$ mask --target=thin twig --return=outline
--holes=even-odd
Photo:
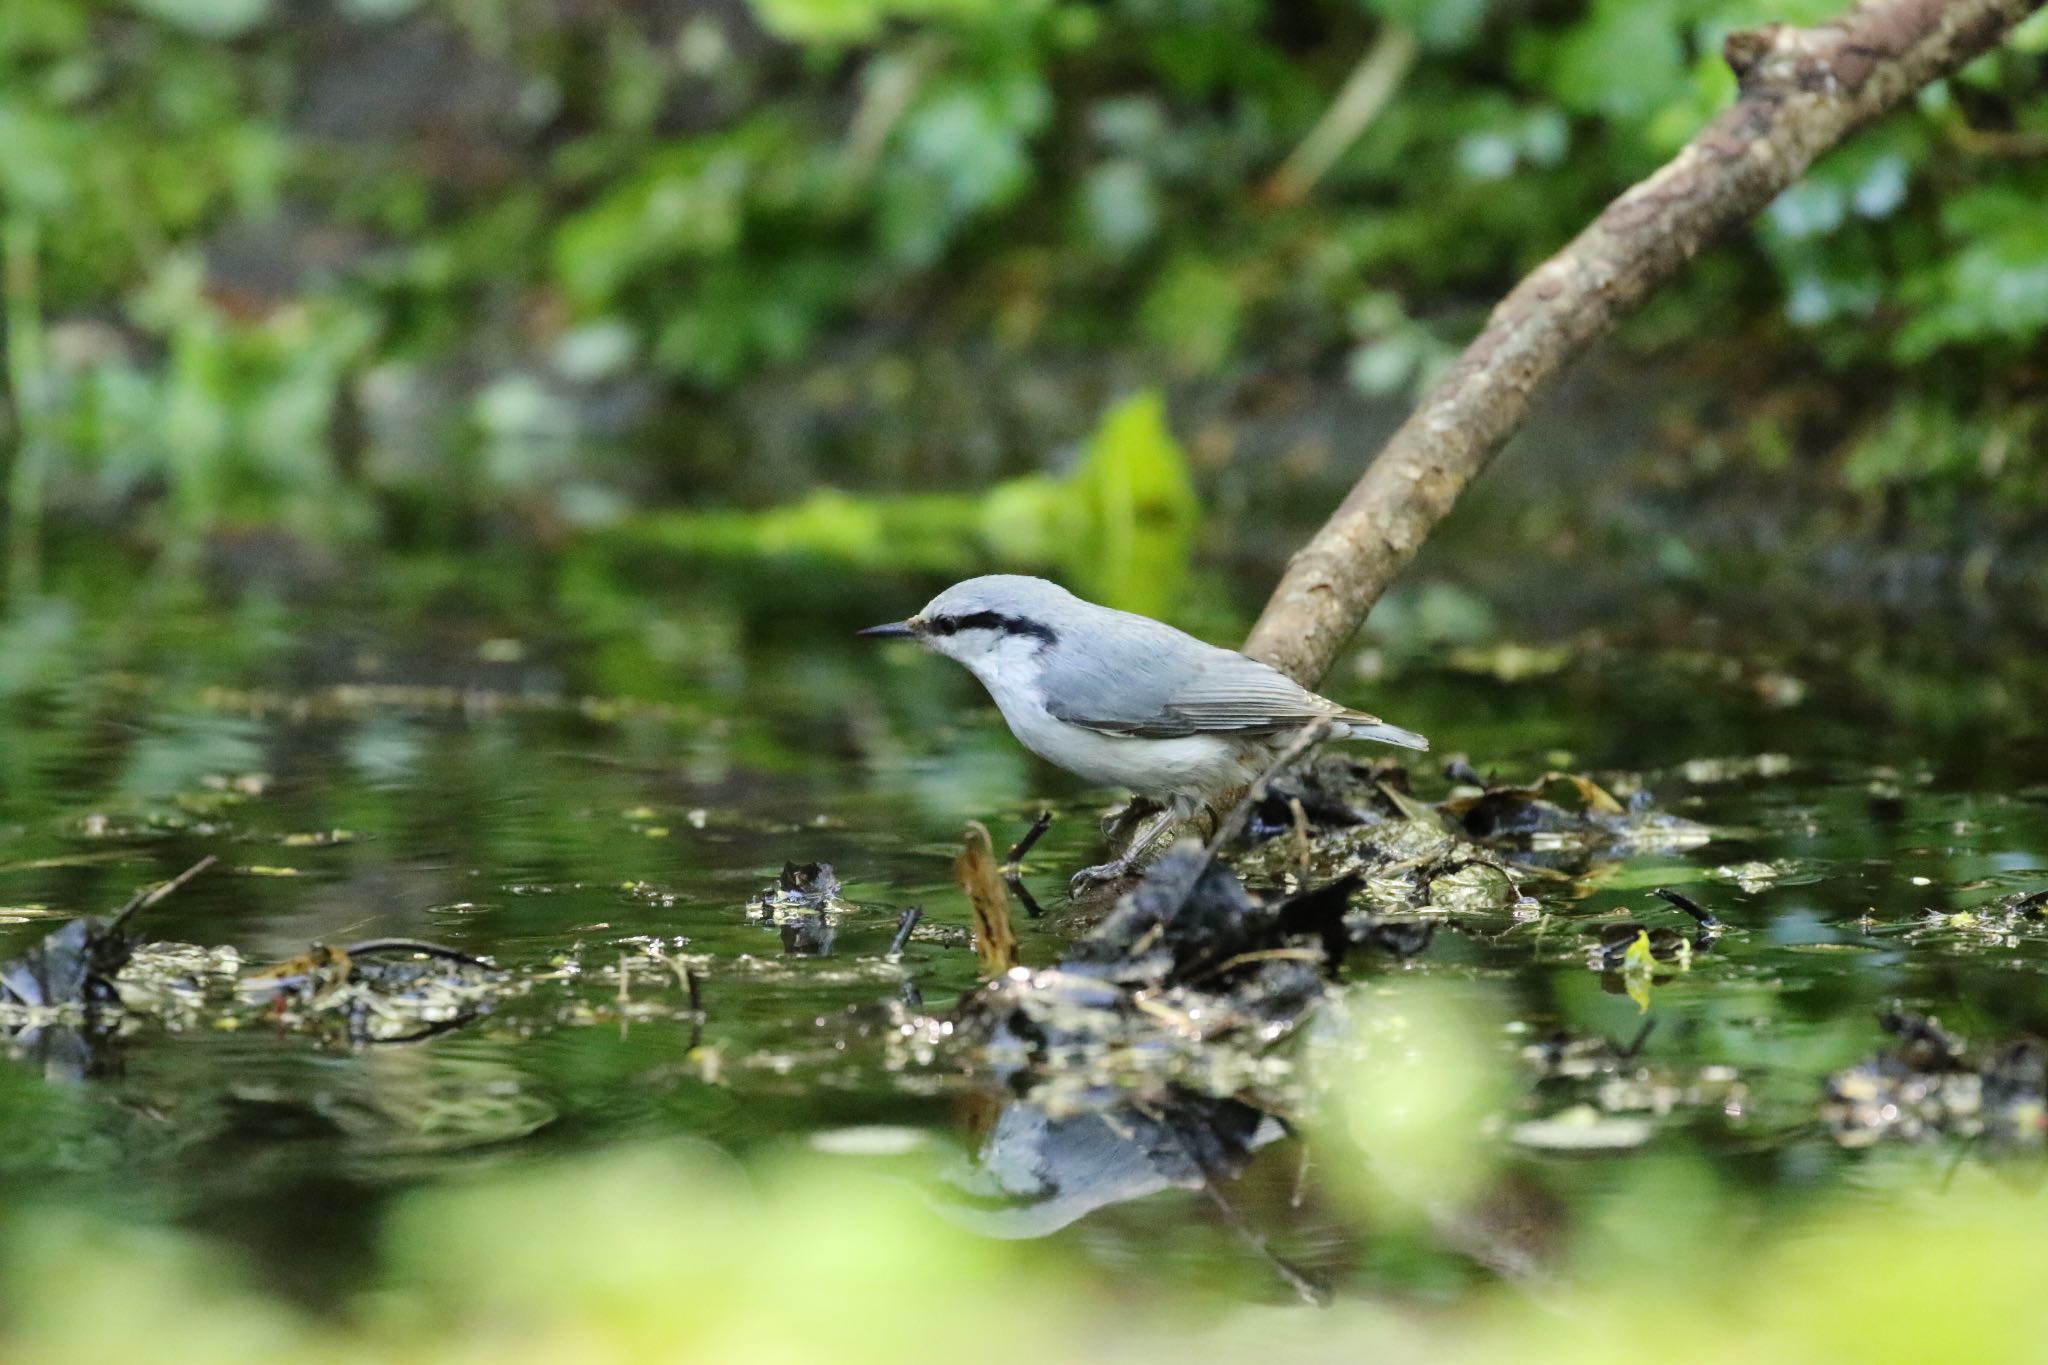
[[[647,953],[666,966],[685,990],[689,1009],[693,1014],[702,1015],[700,978],[698,973],[678,958],[672,957],[657,946],[650,946]]]
[[[1019,875],[1005,874],[1004,881],[1009,891],[1021,901],[1029,918],[1035,920],[1042,918],[1045,911]]]
[[[1010,850],[1003,871],[1003,878],[1010,892],[1022,902],[1029,917],[1035,920],[1043,917],[1043,909],[1022,879],[1022,861],[1036,845],[1053,823],[1053,812],[1048,808],[1042,810],[1027,831]]]
[[[1388,24],[1372,47],[1363,56],[1315,126],[1260,191],[1267,201],[1281,205],[1299,202],[1385,108],[1414,63],[1419,49],[1414,33],[1402,24]]]
[[[926,52],[915,50],[908,53],[888,52],[872,58],[861,77],[862,92],[838,160],[836,194],[848,200],[871,178],[890,136],[912,104],[923,81],[929,60]]]
[[[209,854],[168,881],[151,888],[146,888],[135,893],[110,919],[105,932],[111,934],[121,929],[129,918],[158,904],[212,866],[217,860],[217,856]]]
[[[493,963],[457,949],[427,941],[401,938],[382,938],[351,942],[342,949],[349,955],[357,958],[390,952],[404,952],[494,971],[498,970]]]
[[[1724,924],[1709,910],[1687,896],[1667,888],[1659,887],[1651,893],[1694,918],[1703,929],[1713,930],[1725,928]]]
[[[1053,811],[1048,808],[1041,810],[1028,830],[1010,850],[1006,860],[1006,871],[1013,873],[1049,829],[1054,819]]]
[[[922,905],[913,905],[904,911],[894,936],[885,954],[885,958],[892,961],[899,960],[913,931],[922,918],[924,911]]]
[[[1252,809],[1266,797],[1272,781],[1332,732],[1333,724],[1325,718],[1308,723],[1296,732],[1267,768],[1245,791],[1231,812],[1220,822],[1204,849],[1201,867],[1182,890],[1180,903],[1158,921],[1153,931],[1162,933],[1178,914],[1200,881],[1201,875],[1215,861],[1221,850],[1237,838],[1248,822]]]
[[[1312,864],[1313,848],[1310,832],[1310,825],[1304,805],[1298,797],[1289,797],[1287,803],[1292,817],[1294,838],[1296,843],[1296,860],[1300,871],[1306,876]]]

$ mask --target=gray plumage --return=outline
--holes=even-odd
[[[1209,644],[1154,619],[1095,606],[1079,648],[1052,651],[1040,678],[1050,712],[1066,722],[1102,732],[1150,738],[1174,738],[1205,733],[1269,735],[1327,718],[1346,722],[1357,735],[1416,749],[1428,749],[1426,738],[1308,691],[1275,668],[1237,652]]]
[[[1426,738],[1310,692],[1273,667],[1233,650],[1212,645],[1158,620],[1085,601],[1051,581],[1022,575],[991,575],[963,581],[934,598],[916,620],[945,620],[987,615],[1046,627],[1057,639],[1037,642],[1038,682],[1048,710],[1062,721],[1106,734],[1159,739],[1214,733],[1269,735],[1325,718],[1346,722],[1357,736],[1417,749],[1429,747]]]

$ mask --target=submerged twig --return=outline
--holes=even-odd
[[[1007,856],[1005,868],[1006,874],[1014,874],[1024,859],[1048,831],[1054,819],[1052,809],[1042,809],[1026,832],[1012,847]]]
[[[362,958],[384,953],[408,953],[488,970],[497,970],[495,964],[461,950],[428,941],[403,938],[379,938],[358,941],[345,945],[345,951],[353,958]]]
[[[1694,918],[1702,928],[1709,930],[1725,929],[1725,924],[1709,910],[1687,896],[1667,888],[1659,887],[1651,893]]]
[[[899,925],[885,954],[885,958],[892,961],[900,958],[914,929],[923,917],[924,911],[922,905],[913,905],[903,912]]]
[[[696,971],[678,958],[672,957],[658,947],[650,946],[649,954],[668,968],[686,992],[688,1008],[695,1015],[702,1016],[701,991],[701,977]]]
[[[1003,878],[1008,890],[1022,902],[1029,917],[1035,920],[1043,917],[1044,911],[1022,877],[1022,860],[1035,846],[1053,823],[1053,812],[1048,808],[1041,811],[1027,831],[1010,850],[1003,871]]]
[[[1657,1021],[1653,1016],[1644,1019],[1636,1034],[1626,1047],[1618,1051],[1618,1058],[1626,1062],[1632,1060],[1638,1056],[1654,1029]]]

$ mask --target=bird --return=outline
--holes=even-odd
[[[944,589],[911,618],[857,631],[868,638],[912,640],[965,666],[983,684],[1015,738],[1030,752],[1093,783],[1127,788],[1164,806],[1115,859],[1075,874],[1074,887],[1123,878],[1167,829],[1188,819],[1213,795],[1253,782],[1303,726],[1326,721],[1337,737],[1373,740],[1415,750],[1428,750],[1426,737],[1308,691],[1276,668],[1231,649],[1213,645],[1157,620],[1090,602],[1043,578],[998,573],[971,578]]]

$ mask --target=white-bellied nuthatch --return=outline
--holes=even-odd
[[[1033,753],[1092,782],[1125,787],[1165,803],[1165,809],[1133,839],[1121,859],[1078,873],[1075,882],[1116,879],[1129,870],[1166,828],[1189,817],[1212,795],[1256,780],[1294,733],[1317,720],[1330,722],[1339,737],[1370,739],[1418,750],[1428,749],[1426,738],[1310,692],[1268,664],[1204,642],[1156,620],[1086,602],[1050,581],[1026,576],[991,574],[948,587],[910,619],[858,632],[869,637],[912,638],[966,666],[984,684],[1014,735]]]

